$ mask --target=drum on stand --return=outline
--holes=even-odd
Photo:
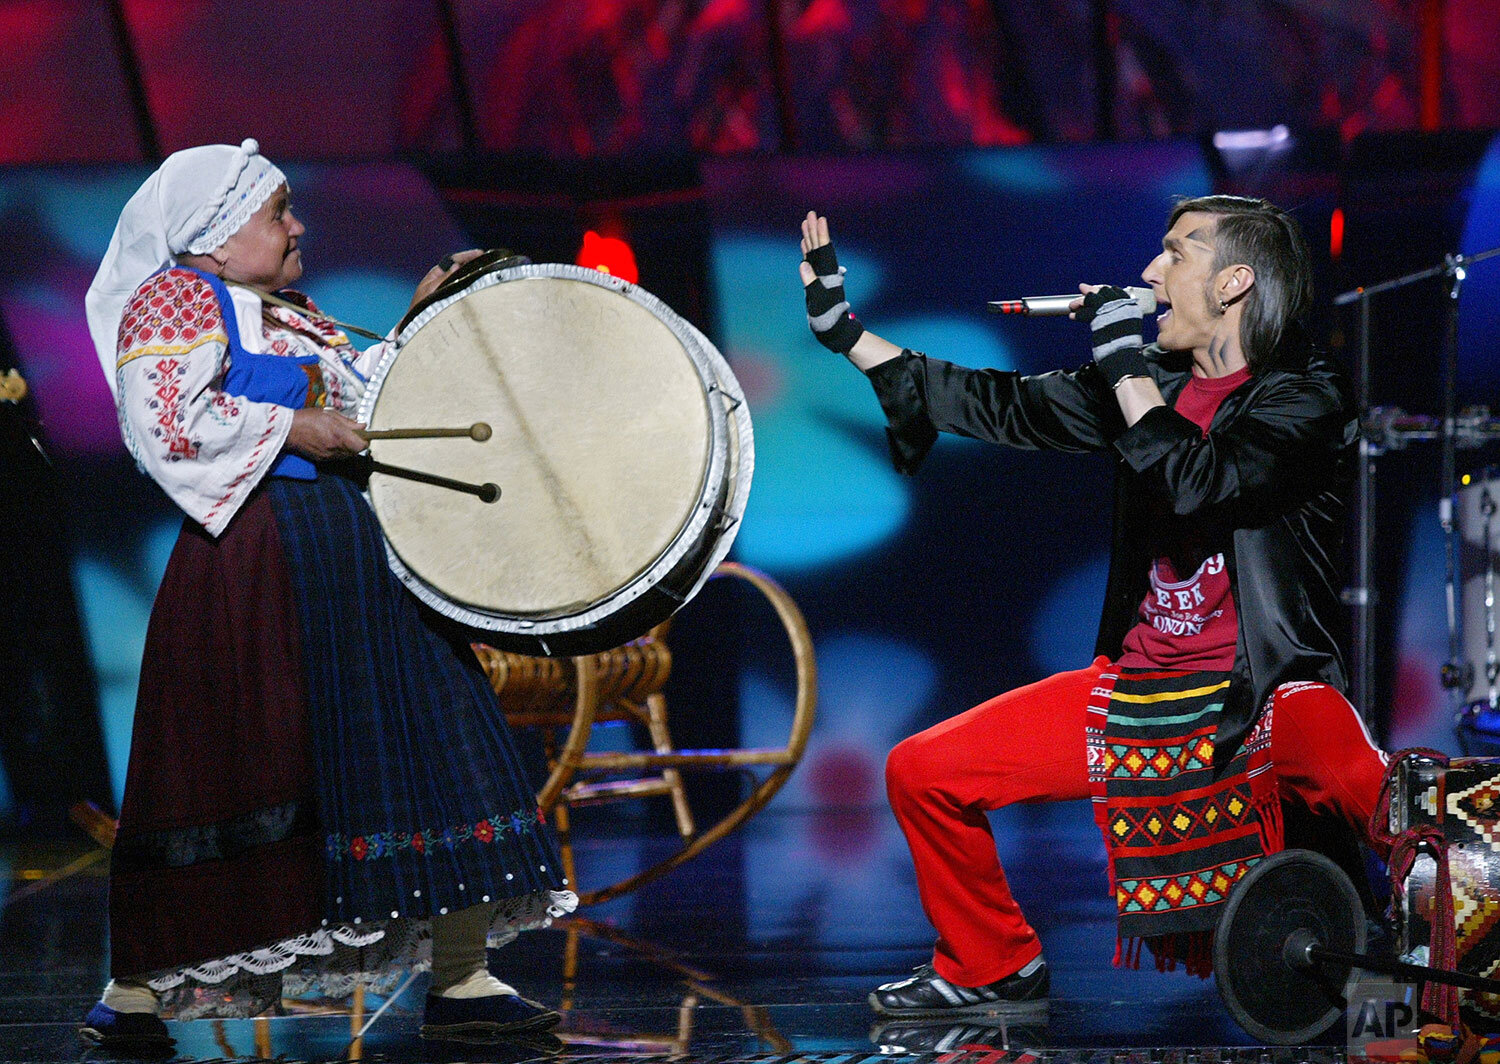
[[[518,264],[496,269],[418,308],[371,376],[357,416],[375,432],[412,426],[489,426],[488,438],[372,439],[374,461],[501,489],[497,501],[374,472],[366,492],[385,536],[391,569],[419,599],[444,615],[481,630],[494,646],[536,656],[598,653],[641,635],[692,597],[728,552],[744,511],[754,465],[752,428],[742,392],[725,360],[703,334],[648,292],[608,274],[564,264]]]
[[[1467,747],[1473,739],[1489,753],[1500,752],[1500,587],[1496,579],[1500,569],[1500,470],[1488,466],[1480,472],[1465,476],[1457,494],[1456,517],[1461,535],[1459,561],[1462,590],[1461,632],[1463,649],[1463,674],[1468,684],[1460,689],[1466,708],[1460,718],[1460,734]]]

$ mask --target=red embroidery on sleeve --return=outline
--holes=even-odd
[[[144,283],[128,304],[118,334],[118,366],[145,355],[182,355],[207,341],[227,343],[227,337],[216,298],[210,285],[195,273],[181,269],[171,269],[155,275]]]
[[[220,498],[204,516],[202,522],[205,526],[209,525],[218,513],[234,496],[238,488],[258,467],[267,443],[274,434],[278,416],[281,408],[273,406],[264,429],[241,472],[231,481]]]
[[[187,369],[178,359],[168,358],[156,361],[153,372],[147,376],[155,383],[155,401],[150,404],[156,411],[156,428],[152,433],[166,444],[169,460],[196,457],[199,445],[186,435],[181,380]]]

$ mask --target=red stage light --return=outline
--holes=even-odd
[[[1342,255],[1345,231],[1345,216],[1342,208],[1334,208],[1330,218],[1330,254],[1332,258],[1337,259]]]
[[[639,273],[635,256],[630,246],[625,240],[615,237],[604,236],[593,230],[589,230],[584,234],[583,243],[575,261],[579,265],[613,275],[632,283],[638,283]]]

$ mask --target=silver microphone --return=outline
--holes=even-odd
[[[1016,314],[1034,316],[1063,316],[1069,314],[1069,304],[1083,297],[1083,292],[1064,295],[1034,296],[1011,300],[988,301],[987,306],[993,312],[1003,314]],[[1143,314],[1150,313],[1156,309],[1157,301],[1151,288],[1127,287],[1123,290],[1140,305]]]

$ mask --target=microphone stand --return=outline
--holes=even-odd
[[[1441,426],[1442,488],[1439,516],[1445,539],[1446,585],[1446,615],[1449,639],[1449,659],[1441,668],[1441,683],[1461,697],[1472,681],[1472,666],[1463,661],[1459,614],[1462,590],[1453,510],[1456,487],[1457,412],[1456,408],[1459,295],[1470,265],[1500,254],[1500,246],[1474,255],[1448,254],[1441,264],[1371,286],[1352,289],[1333,298],[1334,307],[1358,303],[1359,335],[1355,397],[1363,427],[1370,412],[1370,311],[1372,297],[1436,277],[1449,278],[1446,332],[1444,346],[1444,406]],[[1389,431],[1375,440],[1367,430],[1361,432],[1356,490],[1356,517],[1355,582],[1343,592],[1343,600],[1352,607],[1352,630],[1355,659],[1351,685],[1354,704],[1367,718],[1373,708],[1376,593],[1373,587],[1375,503],[1376,491],[1374,459],[1391,446],[1405,446],[1401,430]]]

